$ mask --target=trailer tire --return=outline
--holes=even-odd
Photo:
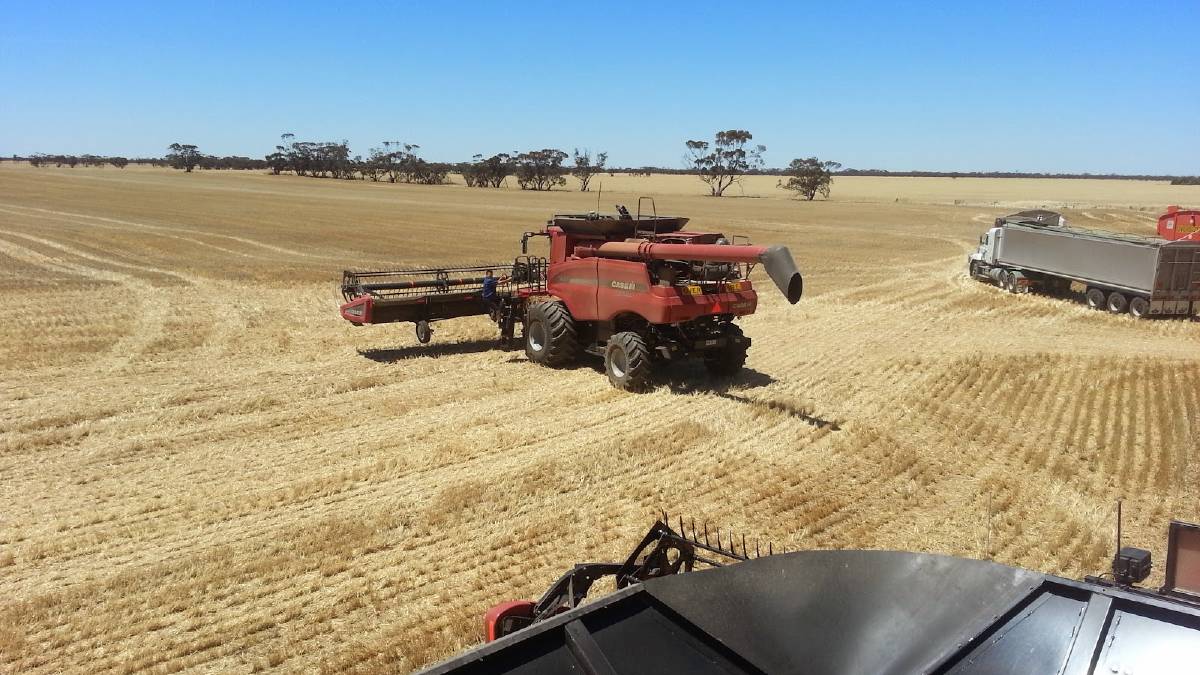
[[[427,344],[430,342],[432,335],[432,329],[428,320],[423,319],[415,322],[415,331],[418,342],[422,344]]]
[[[1106,303],[1106,297],[1104,291],[1098,288],[1091,287],[1087,289],[1085,296],[1086,304],[1093,309],[1103,309]]]
[[[632,392],[641,392],[649,388],[652,367],[650,350],[642,336],[635,332],[626,331],[614,334],[609,338],[605,350],[605,368],[610,384],[619,389]]]
[[[1107,302],[1107,307],[1108,311],[1114,314],[1120,314],[1125,312],[1128,306],[1128,300],[1122,293],[1114,291],[1108,295]]]
[[[576,326],[573,318],[563,303],[559,301],[538,303],[530,307],[524,327],[525,347],[526,354],[530,361],[549,367],[561,367],[573,363],[579,356],[579,344]]]
[[[1129,311],[1132,316],[1138,319],[1146,317],[1149,313],[1150,307],[1149,301],[1145,298],[1138,296],[1131,299],[1129,303]]]
[[[709,350],[704,353],[704,364],[708,371],[715,376],[728,377],[735,375],[744,367],[749,346],[740,327],[734,324],[725,324],[720,331],[726,342],[723,346],[716,349]]]

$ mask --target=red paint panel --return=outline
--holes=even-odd
[[[505,634],[505,619],[516,617],[528,618],[532,616],[535,603],[528,601],[510,601],[493,606],[486,613],[484,619],[485,638],[487,642],[492,642]]]
[[[548,274],[548,292],[563,301],[572,315],[576,320],[589,321],[597,319],[597,269],[599,261],[593,257],[588,259],[571,260],[551,265]]]
[[[1160,237],[1168,240],[1191,239],[1200,239],[1200,211],[1194,210],[1182,210],[1172,205],[1158,220],[1158,232]]]
[[[651,288],[647,268],[644,263],[619,260],[601,260],[598,265],[597,316],[602,319],[610,319],[622,313],[633,312],[654,323],[660,322],[653,318],[656,304],[655,297],[649,294]]]
[[[340,306],[340,312],[342,317],[348,321],[357,325],[362,324],[372,323],[373,298],[368,295],[364,295]]]

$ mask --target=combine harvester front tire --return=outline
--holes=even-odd
[[[538,303],[530,307],[524,329],[526,355],[532,362],[551,367],[563,367],[577,360],[579,353],[579,342],[575,323],[565,305],[559,301]]]

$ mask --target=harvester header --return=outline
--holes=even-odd
[[[529,359],[550,367],[568,366],[585,353],[603,356],[610,381],[620,389],[637,390],[648,388],[652,366],[691,356],[701,357],[713,375],[731,376],[743,367],[750,341],[733,321],[756,311],[759,299],[749,276],[758,264],[792,305],[802,297],[803,281],[789,250],[783,246],[759,246],[725,234],[683,231],[688,218],[640,214],[636,218],[619,205],[617,215],[585,214],[554,215],[541,230],[523,233],[520,255],[509,265],[431,268],[375,272],[343,272],[341,316],[356,325],[405,321],[416,323],[419,341],[429,341],[432,321],[485,314],[499,325],[502,342],[511,341],[519,324]],[[529,255],[529,239],[543,237],[549,240],[549,257]]]

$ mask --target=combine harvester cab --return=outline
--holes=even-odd
[[[521,242],[522,255],[503,273],[495,295],[485,301],[483,272],[499,266],[450,267],[378,272],[345,271],[343,275],[341,316],[355,325],[409,321],[417,324],[418,339],[427,342],[432,321],[485,314],[498,324],[503,342],[512,339],[519,324],[530,361],[549,367],[569,366],[585,353],[602,357],[611,384],[631,392],[647,389],[653,365],[697,356],[715,376],[732,376],[742,368],[751,342],[734,321],[757,311],[759,299],[749,275],[759,264],[791,305],[801,300],[803,280],[787,247],[740,244],[722,234],[683,231],[688,218],[640,214],[635,217],[619,205],[617,215],[583,214],[554,216],[541,231],[524,233]],[[549,259],[527,255],[530,238],[549,239]]]

